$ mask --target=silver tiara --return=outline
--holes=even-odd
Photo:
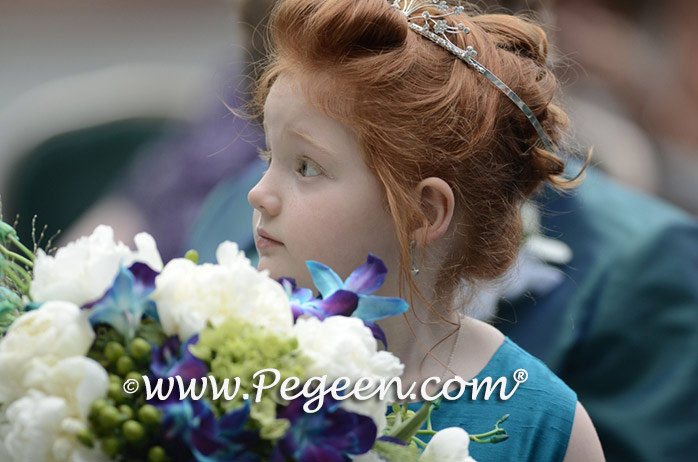
[[[462,50],[449,40],[446,34],[470,34],[470,29],[461,23],[456,26],[450,26],[444,18],[449,16],[463,14],[464,6],[449,6],[446,1],[432,0],[406,0],[402,2],[398,0],[394,0],[391,6],[403,13],[407,19],[409,27],[416,32],[441,46],[456,56],[468,65],[483,75],[515,104],[526,116],[537,132],[541,141],[547,150],[553,152],[552,143],[539,121],[530,109],[512,89],[474,58],[478,54],[471,45]],[[435,5],[439,15],[433,15],[424,10],[421,15],[415,13]],[[412,21],[419,18],[424,18],[424,26],[420,26]],[[399,3],[403,3],[402,9]]]

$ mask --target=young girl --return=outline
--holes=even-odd
[[[522,238],[519,206],[546,180],[565,187],[564,163],[554,152],[554,143],[560,140],[568,118],[552,101],[558,84],[546,66],[547,40],[540,28],[513,16],[469,14],[442,1],[328,0],[281,0],[271,17],[272,51],[256,91],[257,110],[263,110],[269,168],[247,197],[255,210],[253,221],[260,269],[268,269],[272,277],[294,277],[300,286],[314,287],[304,261],[315,260],[330,266],[344,279],[373,252],[390,270],[377,295],[403,297],[412,307],[406,315],[381,321],[390,349],[406,366],[403,382],[421,382],[432,376],[444,380],[457,375],[465,380],[507,377],[512,388],[514,370],[525,369],[528,377],[509,400],[470,400],[468,392],[457,401],[445,401],[433,417],[435,429],[459,425],[472,434],[487,431],[504,414],[512,415],[504,425],[510,439],[496,445],[471,445],[471,453],[477,460],[584,461],[604,460],[592,422],[572,391],[548,369],[491,326],[460,314],[466,307],[456,305],[456,293],[466,285],[498,277],[512,263]]]

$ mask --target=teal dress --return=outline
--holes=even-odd
[[[505,429],[509,438],[502,442],[491,444],[470,443],[470,455],[479,462],[495,461],[500,462],[560,462],[564,459],[574,419],[577,400],[577,394],[548,369],[546,365],[522,349],[507,336],[490,361],[475,378],[480,382],[489,376],[493,383],[500,377],[505,377],[507,381],[505,396],[511,392],[516,383],[512,377],[517,370],[524,369],[527,373],[527,380],[521,383],[508,400],[500,400],[499,386],[488,400],[484,400],[484,391],[480,391],[477,400],[471,400],[471,386],[462,397],[453,401],[443,401],[439,409],[432,414],[432,423],[435,430],[456,426],[464,429],[470,434],[484,433],[493,429],[496,422],[505,414],[511,415],[500,427]],[[421,403],[411,403],[410,408],[417,411]]]

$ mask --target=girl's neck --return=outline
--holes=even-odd
[[[403,316],[398,316],[379,321],[380,326],[385,331],[388,342],[388,350],[397,356],[406,367],[401,379],[404,389],[414,382],[419,387],[424,380],[431,377],[438,377],[442,382],[457,375],[467,381],[478,375],[492,358],[494,354],[504,341],[504,336],[498,329],[484,322],[453,312],[448,319],[449,323],[424,310],[414,312],[410,310]],[[415,304],[415,310],[419,310],[421,305]]]

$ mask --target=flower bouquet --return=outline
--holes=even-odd
[[[365,391],[402,374],[403,366],[394,355],[378,348],[385,337],[375,321],[407,310],[404,300],[371,295],[383,282],[387,270],[380,260],[372,256],[343,282],[331,269],[317,262],[306,262],[320,295],[296,286],[294,279],[272,280],[265,271],[258,272],[232,242],[223,242],[217,250],[217,264],[198,264],[195,251],[163,265],[153,238],[144,232],[135,237],[136,251],[114,240],[111,228],[104,226],[51,254],[25,247],[8,224],[0,222],[0,403],[0,460],[9,462],[186,461],[381,461],[469,461],[467,432],[454,428],[435,433],[428,420],[435,403],[429,403],[416,413],[394,403],[391,393],[360,399],[346,391],[363,380]],[[435,435],[425,450],[417,434]],[[386,408],[393,403],[393,412],[386,417]]]

